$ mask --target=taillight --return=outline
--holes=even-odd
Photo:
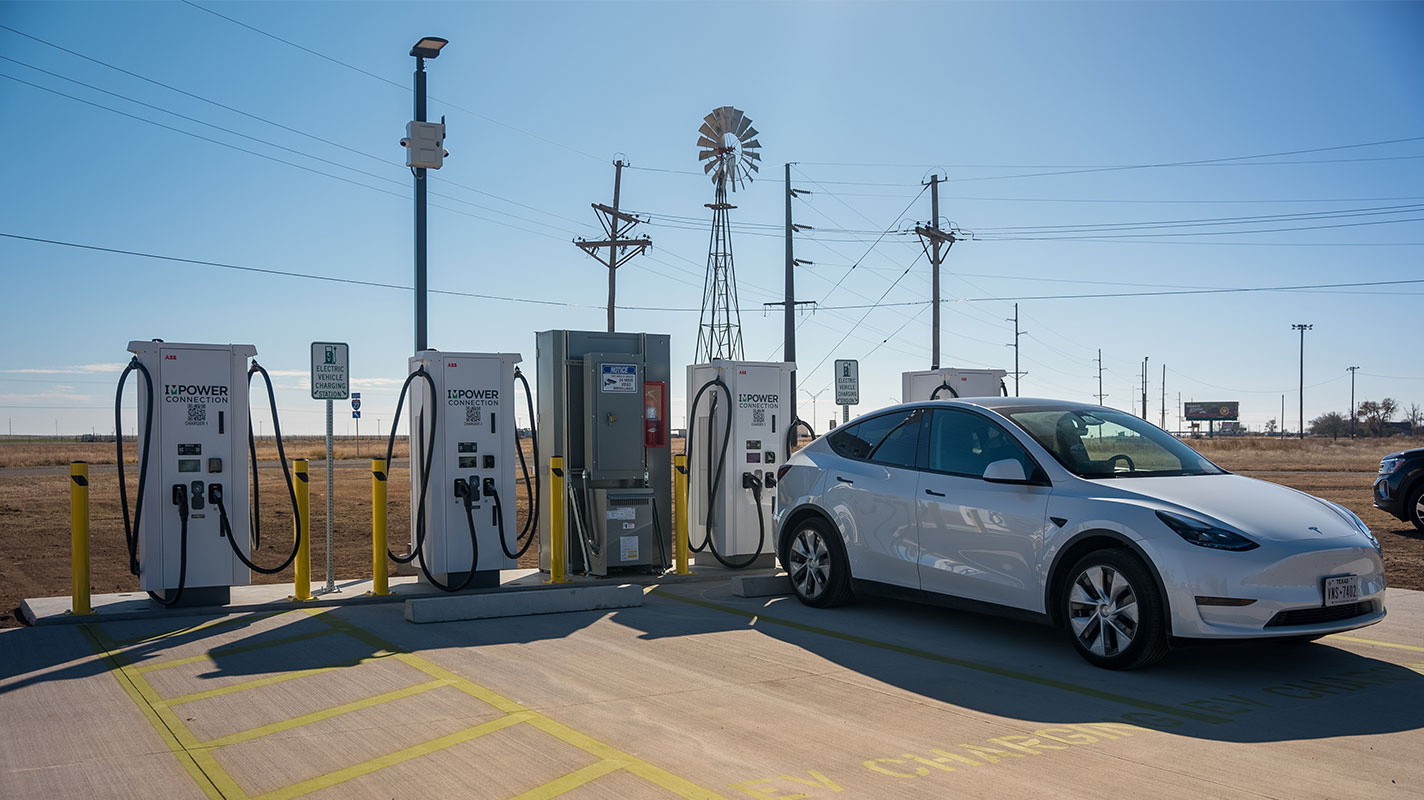
[[[792,467],[788,464],[783,464],[777,469],[776,479],[778,483],[780,483],[789,469]]]

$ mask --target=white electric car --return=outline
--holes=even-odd
[[[813,607],[839,606],[859,590],[976,609],[1023,614],[1067,628],[1079,653],[1092,664],[1119,670],[1145,666],[1163,658],[1172,639],[1268,638],[1299,641],[1373,624],[1384,618],[1385,579],[1379,544],[1362,521],[1345,507],[1283,486],[1228,473],[1158,427],[1120,411],[1092,405],[1023,398],[978,398],[903,404],[868,414],[814,441],[779,467],[775,519],[778,555],[800,600]]]

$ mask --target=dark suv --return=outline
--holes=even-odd
[[[1411,522],[1418,530],[1424,531],[1424,447],[1391,454],[1382,459],[1379,470],[1379,476],[1374,483],[1374,505],[1404,521]]]

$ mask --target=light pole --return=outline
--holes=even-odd
[[[1356,416],[1355,393],[1355,374],[1359,367],[1357,366],[1351,366],[1346,369],[1351,373],[1351,416],[1350,420],[1351,424],[1350,433],[1350,437],[1352,440],[1356,438]]]
[[[1300,331],[1300,378],[1299,401],[1299,419],[1300,427],[1298,438],[1303,439],[1305,435],[1303,411],[1303,366],[1304,362],[1303,358],[1304,336],[1305,331],[1313,329],[1313,324],[1293,324],[1291,329]]]
[[[415,352],[427,349],[426,297],[427,287],[426,206],[426,168],[416,167],[412,170],[414,175],[415,207]],[[448,41],[438,37],[424,37],[413,46],[409,54],[417,60],[414,75],[414,117],[416,122],[426,122],[426,84],[425,59],[435,59]]]

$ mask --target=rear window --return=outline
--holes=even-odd
[[[915,466],[919,440],[920,424],[923,414],[918,408],[909,411],[893,412],[839,428],[828,437],[833,452],[843,457],[911,468]]]

